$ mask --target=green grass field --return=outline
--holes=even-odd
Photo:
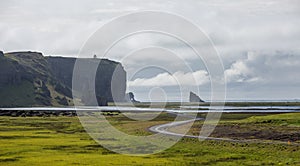
[[[156,154],[142,157],[122,155],[107,150],[93,140],[89,136],[82,127],[77,117],[9,117],[0,117],[0,165],[68,165],[223,165],[300,165],[300,149],[298,145],[278,144],[250,143],[237,143],[218,141],[203,141],[201,142],[197,139],[185,138],[169,149],[163,152]],[[295,127],[295,129],[300,129],[300,114],[283,114],[258,116],[248,115],[234,115],[232,119],[230,115],[224,115],[221,124],[247,125],[260,124],[276,129],[283,130],[282,126]],[[152,125],[166,123],[168,118],[163,116],[148,122],[136,122],[125,118],[120,115],[107,117],[117,128],[127,133],[137,135],[145,135],[152,134],[146,129]]]

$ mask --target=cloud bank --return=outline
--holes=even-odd
[[[0,49],[5,52],[27,50],[40,51],[47,55],[76,56],[88,38],[99,28],[111,19],[122,14],[144,10],[156,10],[169,12],[181,15],[192,21],[198,26],[211,38],[223,61],[225,69],[224,73],[228,83],[228,95],[230,99],[248,99],[263,98],[290,99],[299,98],[300,68],[300,27],[300,2],[296,0],[232,0],[228,1],[212,0],[163,1],[159,0],[89,0],[85,1],[73,0],[59,1],[61,0],[46,1],[30,0],[24,1],[13,0],[0,2]],[[155,44],[168,49],[174,48],[180,51],[180,56],[194,71],[185,70],[181,65],[174,64],[171,57],[163,58],[159,51],[153,49],[143,56],[134,56],[123,63],[128,70],[129,89],[137,92],[136,96],[143,100],[143,94],[149,91],[141,91],[142,87],[157,86],[172,86],[177,84],[176,78],[186,85],[194,85],[201,88],[205,98],[209,98],[209,75],[206,71],[204,63],[197,62],[188,49],[172,40],[147,34],[143,37],[135,36],[117,47],[108,58],[119,61],[124,57],[124,52],[134,49],[142,43],[150,45]],[[150,64],[160,66],[167,64],[168,60],[173,72],[169,73],[164,71],[148,73],[135,78],[131,78],[135,69]],[[179,94],[172,93],[173,97]],[[170,93],[173,89],[168,89]]]
[[[128,84],[130,86],[159,86],[157,87],[164,86],[200,86],[209,83],[209,76],[207,72],[202,70],[201,70],[191,73],[185,73],[180,71],[173,73],[175,74],[163,73],[159,74],[154,77],[148,78],[138,78],[132,81],[129,81]]]

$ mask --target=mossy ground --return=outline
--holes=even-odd
[[[77,117],[49,117],[45,118],[41,117],[0,117],[0,165],[66,165],[223,165],[300,165],[300,147],[295,145],[281,144],[243,143],[236,143],[217,141],[200,141],[197,139],[185,138],[169,149],[163,152],[156,154],[142,157],[122,155],[114,153],[104,148],[93,140],[89,136],[82,127]],[[117,128],[131,134],[140,135],[146,135],[150,134],[147,129],[149,126],[165,122],[169,119],[163,115],[153,121],[136,123],[121,116],[121,115],[107,117]],[[227,119],[225,123],[239,123],[248,124],[259,123],[270,119],[277,123],[266,123],[273,127],[280,126],[282,118],[289,125],[298,126],[300,118],[299,114],[279,114],[277,115],[253,116],[242,117],[235,115],[237,120]]]

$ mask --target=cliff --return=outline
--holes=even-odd
[[[0,52],[0,107],[34,106],[54,106],[73,105],[72,100],[72,78],[74,65],[76,61],[76,58],[55,57],[44,57],[41,53],[35,52],[20,52],[4,53]],[[96,94],[99,105],[104,105],[108,102],[113,102],[112,95],[111,84],[117,84],[116,94],[114,94],[116,102],[124,100],[126,87],[126,72],[120,63],[108,60],[109,59],[95,59],[91,58],[86,60],[97,63],[101,62],[97,70],[95,85],[96,87]],[[113,72],[116,71],[118,78],[111,83]],[[86,99],[82,98],[83,103]]]
[[[199,96],[192,92],[190,92],[189,101],[192,102],[204,102]]]

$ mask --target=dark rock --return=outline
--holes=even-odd
[[[50,100],[42,96],[37,96],[36,95],[35,100],[37,103],[38,104],[46,106],[51,106],[51,104]]]
[[[46,97],[50,98],[51,96],[50,97],[51,94],[48,88],[45,83],[46,82],[42,82],[41,90],[41,94],[40,92],[41,96],[48,98]]]
[[[126,98],[124,99],[128,102],[139,103],[141,102],[136,100],[134,95],[133,92],[130,92],[126,94]]]
[[[95,95],[91,92],[87,92],[89,91],[85,92],[81,99],[82,102],[87,106],[108,106],[108,100],[104,97],[102,97],[98,95],[97,94],[95,99]]]
[[[25,73],[23,70],[23,69],[17,62],[5,57],[1,57],[0,60],[0,88],[9,85],[17,85],[21,82],[22,76],[23,75],[25,75]]]
[[[55,98],[59,104],[66,106],[70,105],[68,103],[68,99],[67,101],[66,97],[62,97],[62,98],[58,96]]]
[[[0,51],[0,57],[4,57],[4,55],[3,51]]]
[[[61,85],[63,84],[58,83],[55,87],[55,90],[61,94],[62,94],[70,98],[72,98],[72,92],[70,88],[66,86]]]
[[[10,53],[5,53],[5,56],[0,55],[0,98],[4,99],[6,100],[0,100],[0,107],[30,106],[35,105],[51,106],[53,99],[58,95],[52,96],[51,90],[54,91],[65,97],[59,101],[59,104],[64,105],[73,97],[72,92],[72,81],[73,71],[76,60],[76,58],[55,57],[44,57],[40,52],[14,52]],[[107,102],[115,102],[124,101],[126,88],[126,72],[120,63],[108,60],[108,59],[88,58],[83,60],[91,64],[99,64],[96,72],[96,76],[94,84],[95,86],[95,92],[99,105],[107,105]],[[90,90],[87,84],[86,75],[90,71],[83,71],[82,76],[79,81],[82,85],[79,90],[85,98],[84,101],[88,102],[89,96],[83,93]]]
[[[192,102],[204,102],[199,96],[192,92],[190,92],[189,101]]]
[[[80,59],[80,63],[84,64],[85,66],[89,66],[98,65],[95,78],[95,83],[96,81],[95,87],[96,95],[101,97],[106,98],[107,102],[119,102],[124,101],[125,94],[126,88],[126,73],[123,67],[120,63],[112,61],[105,59]],[[47,57],[47,61],[48,61],[52,72],[55,78],[60,81],[64,85],[70,89],[72,89],[72,81],[73,71],[76,60],[76,58],[51,57]],[[87,91],[91,91],[94,89],[90,87],[89,78],[85,75],[90,72],[88,67],[85,69],[82,69],[81,73],[79,73],[80,77],[78,81],[82,83],[80,89],[76,89],[84,94]]]

